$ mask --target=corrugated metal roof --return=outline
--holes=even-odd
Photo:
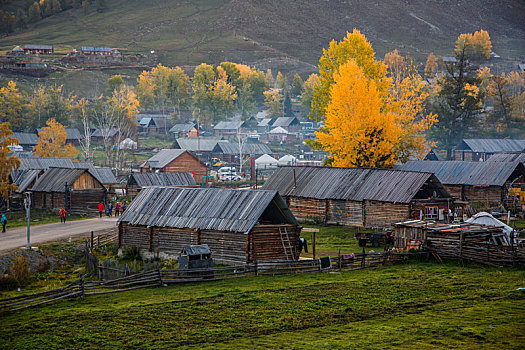
[[[68,168],[50,168],[39,178],[31,190],[33,192],[65,192],[65,184],[71,185],[76,179],[86,172],[90,172],[88,169]]]
[[[176,124],[168,131],[171,133],[177,133],[182,132],[187,133],[191,131],[192,129],[196,127],[195,124],[190,123],[188,124]]]
[[[299,120],[295,117],[280,117],[276,119],[272,125],[272,127],[287,127],[294,124],[300,124]]]
[[[96,47],[86,46],[82,46],[81,49],[83,51],[91,51],[96,52],[94,51],[101,52],[111,52],[112,50],[111,48],[105,47]]]
[[[195,180],[191,172],[179,172],[173,173],[132,173],[128,181],[128,185],[133,178],[137,185],[141,187],[156,186],[196,186]]]
[[[200,245],[192,245],[183,247],[182,251],[187,255],[189,256],[200,255],[211,254],[211,250],[207,244],[204,244]]]
[[[53,48],[53,46],[51,45],[42,45],[26,44],[28,45],[24,45],[24,49],[43,50],[52,50]]]
[[[432,182],[440,189],[440,196],[446,198],[450,197],[432,173],[403,171],[384,169],[350,168],[320,167],[287,167],[279,167],[262,188],[276,190],[283,196],[290,196],[321,199],[334,199],[358,201],[370,200],[399,203],[409,203],[427,182]]]
[[[82,137],[80,131],[76,128],[66,128],[67,136],[67,140],[81,140]]]
[[[117,129],[112,129],[111,130],[107,130],[107,132],[103,133],[106,134],[109,136],[107,137],[113,137],[117,135],[118,131]],[[94,137],[103,137],[103,134],[102,130],[100,129],[96,129],[92,134],[91,136]]]
[[[261,155],[263,154],[272,153],[271,149],[267,145],[263,144],[255,143],[245,143],[242,147],[242,151],[244,155],[249,154]],[[230,142],[218,142],[213,151],[213,152],[226,154],[237,155],[239,154],[239,144]]]
[[[474,152],[481,153],[491,153],[514,152],[521,152],[525,150],[525,140],[501,139],[464,139],[461,145],[455,148],[459,150],[469,149]]]
[[[29,186],[38,176],[42,170],[38,169],[32,170],[34,169],[26,169],[24,170],[19,170],[15,172],[16,176],[12,177],[14,178],[13,183],[14,185],[18,186],[18,188],[15,192],[21,193],[26,191],[26,190]]]
[[[212,129],[217,130],[236,130],[244,126],[244,122],[239,120],[237,121],[221,121]]]
[[[107,185],[111,185],[118,184],[119,182],[115,176],[111,168],[105,167],[95,167],[93,172],[95,176],[102,184]]]
[[[56,158],[20,158],[21,162],[20,169],[40,169],[44,170],[53,167],[73,168],[75,167],[72,160],[68,158]]]
[[[14,132],[12,136],[18,140],[20,145],[36,145],[38,141],[38,137],[37,135],[33,133],[15,132]]]
[[[159,169],[164,167],[177,158],[188,151],[184,149],[162,149],[157,153],[147,160],[147,162],[151,168],[157,168]]]
[[[259,122],[257,126],[260,127],[264,127],[271,126],[272,124],[272,119],[270,118],[265,118],[263,119]]]
[[[278,211],[283,213],[287,223],[299,225],[282,198],[276,191],[261,191],[205,188],[149,187],[142,190],[124,213],[118,222],[126,222],[133,225],[160,227],[168,227],[226,231],[248,233],[259,220],[267,208],[273,203],[279,207]]]
[[[519,162],[482,162],[460,161],[409,161],[405,164],[400,166],[396,166],[397,169],[412,171],[421,171],[434,173],[441,183],[447,185],[473,185],[502,186],[508,180],[520,164]],[[523,170],[523,165],[519,168]]]
[[[184,149],[193,152],[197,152],[201,151],[208,152],[212,152],[215,146],[220,142],[228,142],[223,140],[218,139],[200,138],[177,138],[174,144],[174,148]]]
[[[490,162],[509,162],[518,161],[522,163],[525,163],[525,153],[499,153],[493,155],[489,157],[487,161]]]

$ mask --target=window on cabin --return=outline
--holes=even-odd
[[[430,220],[434,219],[438,219],[438,213],[439,215],[438,208],[439,207],[425,207],[425,219]]]

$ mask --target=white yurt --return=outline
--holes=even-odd
[[[278,160],[267,154],[264,154],[255,160],[255,163],[256,169],[272,169],[277,168],[278,164],[279,164]]]
[[[124,150],[125,149],[137,149],[138,145],[137,142],[136,142],[129,138],[125,138],[119,145],[120,149]]]
[[[292,166],[297,164],[297,158],[292,155],[289,154],[282,157],[278,160],[278,164],[281,166]]]

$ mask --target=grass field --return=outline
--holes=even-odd
[[[198,284],[192,284],[140,290],[78,300],[61,301],[48,306],[0,316],[0,349],[92,348],[189,348],[222,349],[232,348],[313,349],[386,348],[407,348],[420,349],[447,348],[487,349],[491,348],[520,349],[525,342],[525,294],[515,289],[525,286],[525,270],[465,267],[453,264],[414,263],[378,269],[331,273],[255,277]]]

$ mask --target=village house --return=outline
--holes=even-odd
[[[464,139],[455,149],[453,153],[453,160],[462,161],[484,161],[490,158],[493,154],[509,152],[523,152],[525,149],[525,140],[499,139]]]
[[[19,46],[15,46],[11,51],[6,54],[9,56],[23,56],[25,54],[24,49],[23,49]]]
[[[236,121],[220,121],[213,129],[214,135],[221,138],[236,138],[242,131],[245,126],[245,122],[239,120]]]
[[[296,166],[298,167],[279,167],[265,183],[263,189],[277,190],[285,200],[297,219],[301,221],[313,221],[350,226],[369,227],[384,227],[403,220],[423,217],[429,220],[445,220],[449,209],[454,209],[454,201],[433,173],[403,171],[382,169],[319,167]]]
[[[13,136],[13,137],[17,139],[19,142],[19,146],[22,146],[24,151],[32,151],[38,142],[38,137],[35,133],[15,132],[14,131]]]
[[[144,188],[153,186],[172,187],[198,187],[198,186],[191,172],[161,173],[138,173],[134,172],[129,177],[126,186],[126,194],[134,197]]]
[[[523,164],[518,161],[508,162],[445,161],[409,161],[401,166],[396,166],[396,168],[409,171],[420,171],[434,173],[439,180],[451,195],[457,200],[465,201],[485,208],[502,206],[507,207],[507,201],[510,188],[518,188],[525,191],[525,168]]]
[[[296,117],[279,117],[273,122],[272,127],[273,128],[281,127],[290,133],[296,133],[301,131],[302,127],[300,122],[298,118]]]
[[[184,246],[207,244],[211,250],[214,261],[225,263],[248,263],[281,260],[297,260],[299,256],[298,246],[301,228],[277,191],[260,191],[206,188],[180,188],[150,187],[142,190],[121,217],[118,225],[118,248],[135,247],[155,253],[166,253],[179,254]]]
[[[196,137],[198,136],[196,124],[192,123],[188,123],[184,124],[175,124],[168,132],[177,138]]]
[[[162,149],[141,165],[140,172],[191,172],[196,182],[200,184],[202,182],[202,178],[207,175],[207,166],[194,155],[186,150],[178,149]]]
[[[511,162],[518,161],[525,164],[525,152],[510,152],[506,153],[501,153],[495,154],[486,161],[491,162]]]
[[[24,53],[27,54],[43,54],[45,55],[54,53],[54,49],[52,45],[37,45],[27,44],[29,45],[24,45]]]
[[[263,118],[265,119],[260,120],[258,124],[257,123],[257,128],[256,128],[258,133],[265,133],[269,132],[271,128],[273,123],[272,119],[268,118]]]
[[[58,210],[63,207],[70,213],[85,213],[90,212],[94,213],[98,211],[98,203],[106,201],[106,190],[104,186],[88,169],[54,168],[50,168],[40,177],[29,191],[32,193],[32,207],[54,210]]]
[[[119,131],[115,128],[109,129],[109,128],[105,130],[101,129],[96,129],[91,135],[91,140],[94,142],[103,142],[105,137],[109,139],[111,143],[116,143],[117,141]]]
[[[151,115],[141,114],[137,116],[139,123],[139,132],[145,133],[149,135],[162,134],[168,134],[168,132],[173,126],[173,121],[171,117],[163,115]]]
[[[268,134],[268,141],[270,142],[283,143],[292,142],[297,140],[297,135],[288,131],[282,127],[279,126],[272,129]]]
[[[183,149],[187,150],[196,156],[202,161],[206,163],[210,164],[213,156],[213,151],[216,146],[219,142],[228,142],[228,141],[215,138],[206,138],[202,137],[194,138],[190,137],[188,138],[177,138],[174,142],[172,148],[177,149]]]
[[[241,151],[244,158],[248,156],[253,156],[257,157],[264,154],[271,154],[272,152],[270,148],[267,145],[258,143],[244,143],[239,150],[239,144],[234,142],[218,142],[213,151],[213,157],[219,158],[221,160],[229,163],[232,162],[238,162]]]

